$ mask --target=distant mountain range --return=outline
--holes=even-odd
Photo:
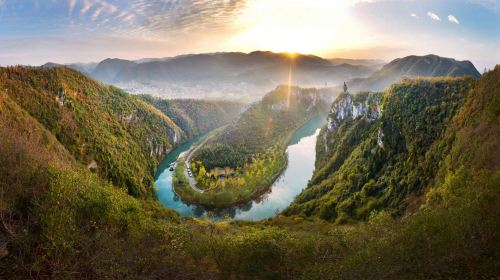
[[[95,78],[102,81],[109,82],[114,82],[121,71],[128,68],[132,68],[138,64],[132,61],[120,59],[112,58],[114,59],[106,59],[97,64],[94,70],[89,74]]]
[[[172,98],[178,97],[187,98],[216,98],[220,97],[229,98],[256,100],[270,90],[281,84],[288,84],[290,79],[292,84],[304,86],[322,87],[336,85],[355,78],[367,77],[380,67],[382,62],[377,60],[326,59],[312,55],[277,53],[262,51],[248,53],[233,52],[183,55],[174,57],[156,58],[147,58],[134,61],[115,58],[108,58],[96,64],[70,64],[66,66],[85,73],[102,82],[114,84],[130,92],[137,94],[152,94]],[[54,67],[60,64],[48,63],[43,67]]]
[[[481,76],[473,64],[469,61],[458,61],[454,59],[442,57],[435,55],[428,55],[424,56],[410,56],[396,59],[385,65],[379,70],[375,72],[368,78],[358,78],[350,81],[349,86],[351,92],[366,91],[381,91],[390,85],[400,80],[405,77],[449,77],[470,76],[476,78]]]
[[[97,66],[90,74],[96,79],[111,83],[126,83],[135,82],[141,84],[161,86],[165,84],[180,84],[185,86],[221,84],[226,86],[229,91],[240,88],[251,87],[261,88],[262,92],[254,93],[259,96],[269,89],[278,85],[288,83],[290,71],[292,69],[291,82],[295,84],[310,86],[324,86],[330,84],[336,84],[357,77],[367,77],[376,69],[365,65],[353,65],[345,63],[337,64],[325,59],[311,55],[293,55],[282,53],[263,52],[259,51],[247,54],[243,53],[220,53],[187,55],[164,59],[156,60],[149,59],[141,63],[116,59],[107,59],[101,62]]]
[[[339,58],[327,59],[312,55],[294,54],[257,51],[249,53],[232,52],[182,55],[174,57],[156,58],[147,58],[134,61],[115,58],[109,58],[97,63],[84,64],[80,63],[68,64],[66,66],[85,73],[103,82],[114,84],[130,92],[137,94],[150,94],[171,98],[220,98],[256,100],[271,89],[279,85],[291,83],[295,85],[314,87],[331,87],[342,92],[341,85],[347,80],[350,92],[367,91],[381,91],[389,85],[406,77],[424,76],[428,77],[447,76],[466,76],[478,77],[481,75],[470,61],[459,61],[434,55],[418,56],[410,56],[396,59],[385,65],[383,61],[366,59],[347,59]],[[48,63],[43,67],[54,67],[60,64]]]
[[[336,65],[343,64],[358,65],[370,67],[375,68],[380,68],[386,64],[386,62],[382,60],[374,59],[356,59],[336,58],[329,58],[331,59],[327,59],[333,64]]]

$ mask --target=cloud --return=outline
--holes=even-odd
[[[459,20],[454,16],[450,14],[449,16],[448,14],[448,20],[453,23],[458,24],[460,24]]]
[[[76,0],[68,0],[68,15],[71,15],[76,4]]]
[[[500,1],[496,0],[469,0],[469,2],[481,5],[487,8],[496,12],[500,12]]]
[[[434,13],[429,11],[427,14],[427,16],[429,16],[432,20],[439,21],[441,20],[439,16],[438,15]]]
[[[80,15],[85,15],[87,12],[88,11],[92,8],[93,4],[91,1],[87,0],[83,0],[83,6],[81,10],[80,11]]]
[[[162,36],[168,35],[174,33],[192,34],[192,32],[198,32],[205,33],[211,31],[219,31],[225,29],[234,22],[237,17],[245,7],[247,0],[231,0],[219,1],[205,0],[183,1],[147,0],[135,0],[129,5],[131,13],[142,23],[138,27],[138,31],[142,31],[147,30],[155,34]],[[128,17],[123,17],[124,20],[131,20],[134,18]]]
[[[90,10],[94,9],[93,14],[92,12],[91,18],[94,22],[103,12],[107,14],[111,14],[115,13],[118,9],[115,5],[111,4],[104,0],[81,0],[82,4],[81,8],[79,12],[82,16],[87,14]],[[71,14],[73,10],[77,3],[77,0],[68,0],[69,14]]]
[[[112,14],[117,11],[117,7],[114,5],[110,4],[105,1],[98,1],[98,2],[108,14]]]
[[[420,17],[414,13],[411,13],[410,16],[417,19]]]
[[[96,9],[95,10],[91,17],[92,20],[96,20],[104,9],[104,7],[100,6],[102,7],[99,7]]]

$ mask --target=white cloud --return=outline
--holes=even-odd
[[[76,4],[76,0],[68,0],[68,15],[71,15]]]
[[[459,20],[454,16],[450,14],[449,16],[448,14],[448,19],[449,21],[454,23],[456,24],[460,24]]]
[[[427,14],[427,16],[429,16],[432,20],[439,21],[441,20],[439,16],[438,15],[434,13],[429,11]]]
[[[98,3],[110,14],[111,14],[117,11],[117,7],[114,5],[110,4],[105,1],[99,1]]]
[[[91,18],[92,20],[96,20],[100,15],[104,13],[108,14],[112,14],[116,12],[118,8],[115,5],[111,4],[104,0],[82,0],[82,6],[80,10],[80,15],[85,15],[92,9],[94,9],[93,14],[92,12]],[[69,10],[70,15],[73,9],[76,4],[76,0],[68,0]]]
[[[414,13],[411,13],[410,16],[417,19],[420,17]]]
[[[88,0],[83,0],[83,6],[81,10],[80,9],[80,14],[83,15],[92,8],[93,4],[93,3]]]
[[[129,14],[129,15],[123,18],[123,21],[128,22],[126,23],[132,24],[135,17],[135,15],[131,14]]]
[[[96,20],[97,18],[101,13],[104,9],[104,7],[100,6],[102,7],[97,8],[94,12],[91,17],[92,20]]]

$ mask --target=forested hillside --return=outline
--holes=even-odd
[[[235,168],[241,165],[253,155],[264,152],[270,148],[276,146],[283,148],[290,133],[296,129],[308,119],[325,112],[327,107],[326,102],[322,97],[318,89],[303,89],[296,87],[289,88],[285,86],[281,86],[264,96],[261,101],[254,104],[240,116],[238,120],[226,128],[197,152],[194,158],[203,162],[208,169],[229,166]]]
[[[462,112],[470,109],[464,105],[476,91],[485,86],[485,81],[478,83],[471,78],[436,78],[405,80],[392,86],[384,93],[345,95],[340,96],[333,105],[328,120],[328,125],[321,131],[317,145],[316,170],[307,189],[302,192],[285,212],[289,214],[297,214],[320,217],[329,221],[343,223],[351,220],[368,219],[373,211],[385,210],[395,215],[402,214],[408,207],[413,208],[418,205],[422,195],[431,187],[441,183],[443,168],[458,135],[454,124],[467,121],[467,116]],[[493,136],[488,142],[497,142]]]
[[[220,126],[229,120],[228,114],[238,115],[236,109],[229,112],[225,110],[218,112],[219,108],[202,107],[196,111],[188,113],[194,121],[179,126],[168,116],[139,98],[128,94],[117,88],[99,83],[78,72],[65,67],[43,68],[10,67],[0,69],[0,90],[9,97],[53,134],[57,139],[74,157],[79,163],[86,166],[103,178],[109,180],[117,185],[126,187],[129,193],[138,196],[150,196],[153,192],[153,175],[160,160],[177,144],[197,133],[209,129],[201,119],[200,115],[210,112],[212,116],[222,116],[214,119],[212,126]],[[178,102],[180,107],[189,107],[190,101],[172,101],[174,105]],[[178,114],[171,114],[178,120]]]
[[[239,115],[244,108],[243,104],[230,101],[209,101],[190,99],[179,99],[169,100],[157,98],[147,95],[142,95],[141,98],[158,109],[163,113],[168,116],[190,137],[198,134],[207,132],[221,126],[221,125],[236,121]]]
[[[5,85],[19,69],[3,69],[0,92],[0,249],[0,279],[66,279],[70,278],[113,279],[361,279],[498,279],[500,195],[500,154],[500,66],[476,81],[466,79],[408,81],[383,94],[381,115],[367,125],[384,124],[383,147],[394,156],[407,150],[415,153],[407,155],[410,163],[420,154],[418,147],[409,144],[430,144],[427,154],[440,157],[423,157],[419,164],[425,170],[435,168],[432,183],[426,184],[408,215],[393,217],[391,207],[372,212],[367,222],[339,225],[314,218],[281,216],[262,222],[225,222],[215,223],[190,218],[184,219],[150,199],[134,198],[123,191],[124,185],[107,183],[83,166],[66,144],[46,125],[7,92],[14,89]],[[420,99],[430,118],[442,121],[435,130],[421,113],[420,106],[413,106],[415,99]],[[378,96],[351,97],[354,103],[377,104]],[[418,135],[424,130],[430,134],[411,140],[389,141],[398,135]],[[68,69],[44,73],[44,81],[58,85],[60,80],[48,73],[63,73]],[[369,146],[382,149],[376,142],[378,128],[368,133]],[[36,71],[23,77],[31,84],[38,81]],[[357,123],[378,110],[369,110],[350,123]],[[34,97],[39,92],[50,94],[42,88],[32,92],[26,85],[25,90]],[[386,150],[370,151],[363,160],[367,160]],[[104,132],[105,146],[115,137]],[[341,121],[334,131],[346,125],[352,116]],[[46,103],[47,108],[57,111],[58,103]],[[438,103],[443,116],[432,110]],[[329,157],[336,152],[329,150]],[[406,126],[400,126],[409,118]],[[416,117],[407,117],[414,112]],[[409,126],[418,123],[422,126]]]
[[[214,208],[224,208],[248,201],[259,196],[268,189],[285,168],[287,162],[285,149],[294,131],[311,118],[327,112],[326,92],[315,89],[304,89],[296,87],[281,86],[268,94],[259,102],[254,103],[235,121],[207,139],[205,143],[194,152],[191,162],[187,162],[195,174],[197,188],[203,189],[204,192],[194,190],[183,172],[184,162],[179,165],[175,173],[174,185],[176,192],[186,202],[195,203]]]

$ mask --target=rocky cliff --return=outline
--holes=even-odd
[[[443,137],[447,126],[463,103],[464,98],[475,83],[473,78],[435,78],[433,79],[410,79],[394,85],[384,93],[341,94],[332,105],[327,124],[322,130],[317,142],[316,169],[307,189],[302,192],[285,212],[287,214],[300,214],[308,216],[317,216],[330,221],[345,222],[351,219],[363,219],[368,217],[373,210],[390,209],[394,214],[401,213],[411,203],[411,199],[433,182],[440,160],[449,147]]]

